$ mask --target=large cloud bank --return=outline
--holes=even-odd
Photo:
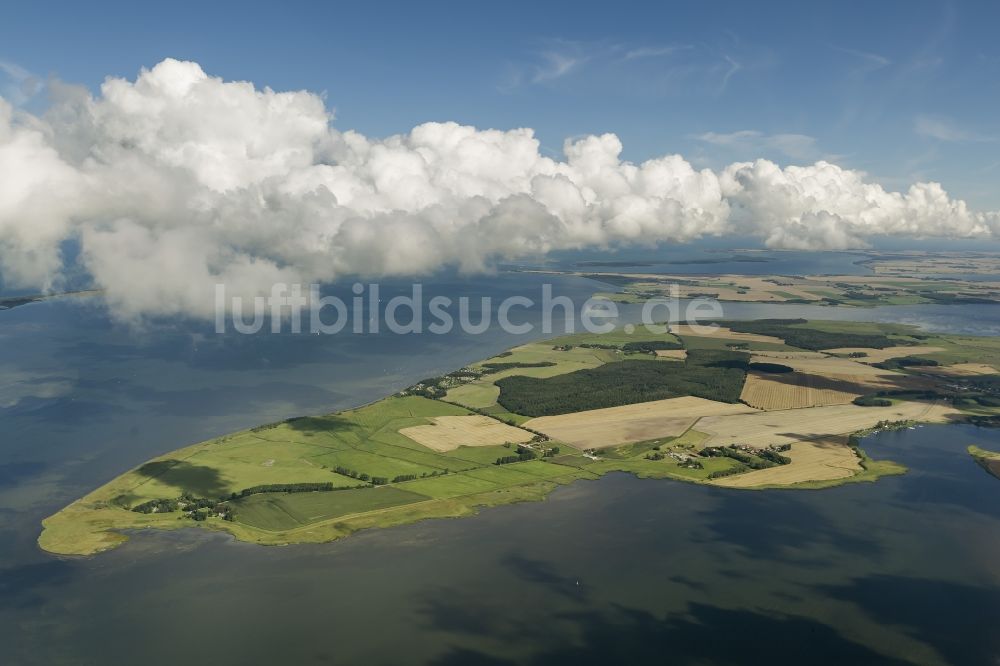
[[[620,160],[621,143],[613,133],[566,142],[562,161],[542,156],[531,129],[483,130],[451,123],[426,123],[405,134],[378,140],[334,129],[323,98],[308,92],[277,92],[209,76],[195,63],[165,60],[133,81],[108,78],[97,97],[68,87],[43,117],[26,114],[0,98],[0,270],[6,284],[53,288],[65,270],[61,249],[67,240],[78,241],[85,268],[121,317],[179,313],[207,315],[213,304],[213,284],[225,282],[231,293],[266,293],[274,281],[331,281],[343,276],[417,275],[451,264],[469,272],[487,268],[493,261],[540,254],[557,249],[693,240],[706,235],[753,234],[775,248],[818,249],[861,247],[871,235],[992,237],[1000,226],[998,213],[974,213],[935,183],[916,183],[906,193],[888,192],[857,173],[828,163],[782,168],[766,160],[733,164],[721,171],[697,170],[681,156],[670,155],[635,164]]]

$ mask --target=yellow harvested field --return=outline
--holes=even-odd
[[[868,388],[863,384],[794,372],[781,374],[760,373],[751,371],[747,376],[740,399],[752,407],[764,410],[777,410],[801,408],[850,403],[855,398],[868,392]]]
[[[947,422],[950,415],[959,415],[958,410],[933,403],[903,402],[889,407],[862,407],[851,404],[734,415],[705,417],[698,422],[697,429],[710,435],[704,446],[722,446],[739,443],[761,448],[773,444],[792,443],[822,438],[831,435],[848,434],[877,425],[881,421],[896,421]]]
[[[526,422],[525,427],[545,433],[549,437],[582,449],[608,448],[631,442],[641,441],[662,437],[681,435],[702,416],[749,413],[756,411],[746,405],[723,403],[689,396],[579,412],[554,416],[537,417]]]
[[[869,376],[892,375],[901,376],[901,373],[897,373],[872,367],[852,359],[829,357],[818,358],[812,357],[797,357],[783,359],[781,363],[798,372],[827,376],[832,375],[850,375]],[[754,353],[751,358],[751,362],[774,362],[774,357]]]
[[[671,333],[680,336],[709,337],[715,337],[739,341],[752,342],[763,342],[779,344],[784,344],[784,340],[773,336],[735,332],[728,328],[714,325],[693,326],[684,324],[670,326]]]
[[[823,352],[830,354],[866,353],[866,356],[852,360],[864,363],[879,363],[894,358],[916,355],[927,354],[944,351],[942,347],[926,346],[897,346],[883,349],[865,348],[860,347],[827,349]]]
[[[490,417],[478,415],[466,416],[441,416],[432,418],[433,424],[416,426],[401,429],[399,433],[426,447],[439,452],[451,451],[463,446],[475,447],[501,445],[507,442],[516,443],[526,443],[534,437],[533,433],[508,425]]]
[[[860,460],[848,445],[846,437],[826,437],[810,441],[803,441],[793,444],[790,450],[781,454],[791,459],[789,464],[722,478],[712,482],[716,485],[735,488],[744,488],[774,485],[787,485],[809,481],[829,480],[849,477],[861,471]]]
[[[769,351],[755,350],[753,355],[770,359],[819,359],[828,358],[828,356],[820,352],[806,351]]]
[[[934,367],[923,367],[919,368],[919,372],[926,372],[951,377],[966,377],[998,374],[998,370],[992,366],[980,363],[959,363],[948,366]]]
[[[683,349],[677,350],[654,350],[657,357],[679,360],[685,360],[687,357],[687,350]]]
[[[933,386],[932,380],[898,373],[882,375],[831,375],[820,378],[831,384],[839,386],[848,391],[858,391],[862,393],[868,393],[876,391],[900,389],[917,390],[929,388]]]
[[[809,385],[818,389],[838,391],[858,395],[878,390],[903,388],[910,389],[926,388],[931,381],[897,372],[885,370],[851,359],[826,356],[821,358],[805,357],[779,358],[771,355],[754,353],[751,358],[751,362],[777,362],[792,368],[795,372],[784,375],[772,374],[769,378],[777,382],[792,383],[797,381],[796,376],[809,375]]]

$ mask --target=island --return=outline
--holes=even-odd
[[[995,452],[980,448],[974,445],[970,445],[967,450],[974,460],[978,464],[988,473],[995,478],[1000,478],[1000,453]]]
[[[598,272],[570,272],[617,288],[617,292],[597,291],[594,296],[624,303],[641,303],[651,298],[708,298],[727,302],[804,304],[828,306],[871,307],[886,305],[946,304],[1000,304],[1000,281],[973,281],[950,277],[933,278],[916,276],[876,275],[872,276],[834,275],[827,276],[739,275],[734,274],[716,275]]]
[[[869,251],[865,253],[868,258],[857,263],[867,266],[877,275],[892,276],[961,275],[1000,275],[1000,262],[994,253],[981,252],[923,251],[910,250],[893,252],[879,251]]]
[[[155,458],[119,476],[44,520],[38,543],[44,550],[61,555],[90,555],[123,544],[131,530],[197,528],[225,531],[239,540],[261,544],[325,542],[365,529],[472,514],[484,507],[542,499],[559,486],[613,472],[748,490],[767,488],[812,489],[872,480],[906,471],[894,462],[871,460],[859,446],[859,437],[879,430],[1000,416],[1000,339],[927,333],[906,325],[790,319],[722,321],[714,331],[687,324],[619,329],[603,335],[583,333],[523,345],[415,385],[372,404],[333,414],[292,418],[211,439]]]

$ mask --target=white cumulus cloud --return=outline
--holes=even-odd
[[[483,130],[448,122],[422,124],[404,134],[378,139],[336,129],[322,97],[306,91],[282,92],[208,76],[197,63],[165,60],[131,81],[109,77],[96,96],[70,86],[50,85],[58,100],[43,116],[32,116],[0,98],[0,271],[6,283],[47,289],[57,285],[65,269],[60,249],[68,239],[80,243],[82,261],[119,316],[129,318],[152,314],[211,314],[215,282],[225,282],[231,294],[266,294],[274,281],[329,281],[348,276],[420,275],[448,265],[472,272],[487,269],[497,260],[539,255],[557,249],[690,241],[707,235],[754,234],[773,248],[861,248],[872,235],[945,236],[992,236],[1000,225],[998,214],[973,212],[934,183],[917,183],[905,192],[888,192],[859,173],[827,163],[782,168],[766,160],[733,164],[720,171],[696,169],[680,155],[667,155],[636,164],[621,159],[622,144],[613,133],[566,141],[562,160],[543,156],[531,129]]]

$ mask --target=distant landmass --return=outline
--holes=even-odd
[[[0,311],[4,310],[8,310],[25,305],[58,297],[65,296],[86,295],[100,293],[98,290],[81,290],[79,291],[73,291],[48,294],[39,294],[19,296],[0,298]]]
[[[708,265],[728,263],[764,263],[774,261],[774,258],[748,255],[736,255],[728,257],[716,257],[701,259],[651,261],[647,260],[639,261],[616,260],[612,261],[585,261],[577,262],[573,265],[580,267],[649,267],[659,265]]]

